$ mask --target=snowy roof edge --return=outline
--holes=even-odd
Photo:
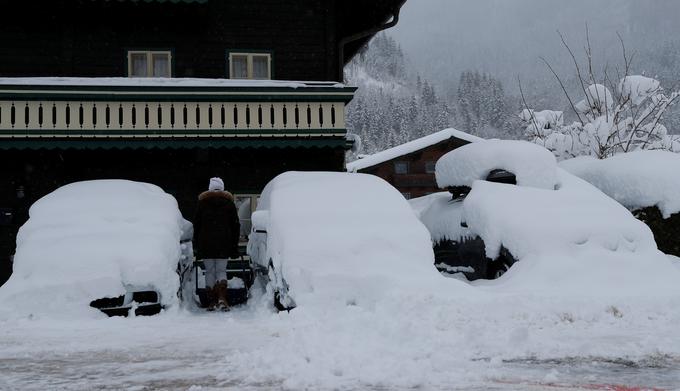
[[[346,88],[344,84],[336,82],[320,81],[261,80],[223,79],[199,78],[141,78],[119,77],[7,77],[1,77],[0,85],[7,86],[107,86],[130,87],[274,87],[297,88],[322,87],[331,88]]]
[[[485,139],[452,128],[448,128],[434,133],[411,141],[367,156],[357,160],[347,163],[346,167],[348,172],[356,172],[385,162],[417,151],[439,143],[451,138],[456,138],[470,142],[477,142]]]

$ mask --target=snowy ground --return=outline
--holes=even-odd
[[[274,313],[259,305],[240,308],[226,314],[192,313],[176,309],[155,317],[98,319],[73,322],[37,318],[0,321],[0,390],[87,389],[171,390],[250,389],[574,389],[603,389],[604,384],[680,390],[680,298],[665,301],[637,299],[634,306],[621,301],[576,299],[566,302],[543,297],[491,297],[474,303],[425,295],[395,308],[349,306],[341,313],[334,311],[312,313],[300,308],[287,313]]]

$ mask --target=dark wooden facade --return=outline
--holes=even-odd
[[[0,45],[0,77],[49,76],[109,77],[127,76],[126,55],[128,50],[142,49],[171,50],[173,55],[173,77],[228,78],[226,55],[228,51],[263,51],[273,54],[273,78],[283,80],[342,81],[342,71],[339,67],[339,44],[343,38],[376,27],[391,17],[404,0],[246,0],[180,1],[176,2],[99,0],[54,0],[43,2],[0,0],[5,17],[0,27],[2,38]],[[345,64],[370,36],[347,43],[343,58]]]
[[[426,147],[413,152],[384,161],[375,165],[358,170],[358,172],[375,175],[383,179],[394,186],[407,198],[415,198],[442,191],[437,186],[433,169],[435,163],[445,154],[461,146],[468,144],[470,142],[457,138],[453,137],[440,142]],[[405,164],[408,170],[404,173],[397,173],[396,168],[398,164]]]
[[[333,97],[320,97],[292,88],[215,89],[215,101],[206,102],[205,91],[178,91],[177,116],[188,106],[188,116],[207,116],[189,132],[187,128],[168,131],[149,129],[149,117],[154,118],[157,106],[160,119],[161,105],[172,103],[158,87],[150,94],[118,87],[89,87],[82,96],[56,97],[53,88],[77,89],[72,85],[64,87],[29,87],[41,93],[12,95],[20,88],[0,79],[0,188],[0,284],[4,281],[18,228],[27,220],[29,206],[36,200],[66,183],[90,179],[117,178],[155,183],[176,197],[185,217],[191,218],[197,194],[206,189],[210,176],[222,176],[228,189],[236,193],[256,194],[277,174],[291,170],[344,171],[345,129],[329,125],[337,107],[344,107],[354,90],[345,88]],[[394,19],[405,0],[85,0],[55,0],[43,2],[0,0],[4,17],[0,27],[0,78],[65,77],[107,78],[128,76],[127,52],[131,50],[156,50],[171,51],[172,78],[229,78],[228,52],[263,52],[271,55],[271,78],[277,80],[342,81],[342,67],[389,19]],[[137,121],[133,127],[124,127],[121,113],[121,126],[103,136],[95,126],[87,130],[89,110],[121,106],[135,99]],[[49,121],[50,108],[58,108],[60,117],[68,100],[71,125],[46,131],[42,121]],[[272,108],[271,125],[287,122],[278,118],[274,121],[274,104],[288,104],[288,125],[261,130]],[[232,111],[241,121],[234,130],[222,131],[212,124]],[[311,113],[315,115],[325,113],[323,126],[311,126]],[[35,127],[36,107],[40,107],[40,125]],[[116,122],[116,111],[111,111],[112,122]],[[277,116],[286,110],[276,106]],[[307,128],[297,127],[307,119]],[[127,93],[137,94],[137,98],[123,95]],[[26,84],[41,83],[27,79]],[[98,111],[101,128],[102,111]]]

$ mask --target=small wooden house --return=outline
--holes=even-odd
[[[478,137],[450,128],[432,134],[380,152],[366,156],[347,164],[347,171],[352,172],[366,173],[381,177],[400,191],[406,199],[421,197],[441,190],[437,186],[435,178],[435,164],[444,154],[468,143],[480,140]]]

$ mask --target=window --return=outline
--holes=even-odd
[[[171,77],[172,73],[171,66],[171,51],[128,51],[128,77]]]
[[[431,161],[427,161],[425,164],[425,172],[429,174],[435,173],[436,162]]]
[[[409,168],[409,164],[410,163],[401,161],[399,162],[395,162],[394,165],[395,173],[398,174],[408,174]]]
[[[266,53],[229,53],[229,76],[233,79],[271,79],[271,55]]]

